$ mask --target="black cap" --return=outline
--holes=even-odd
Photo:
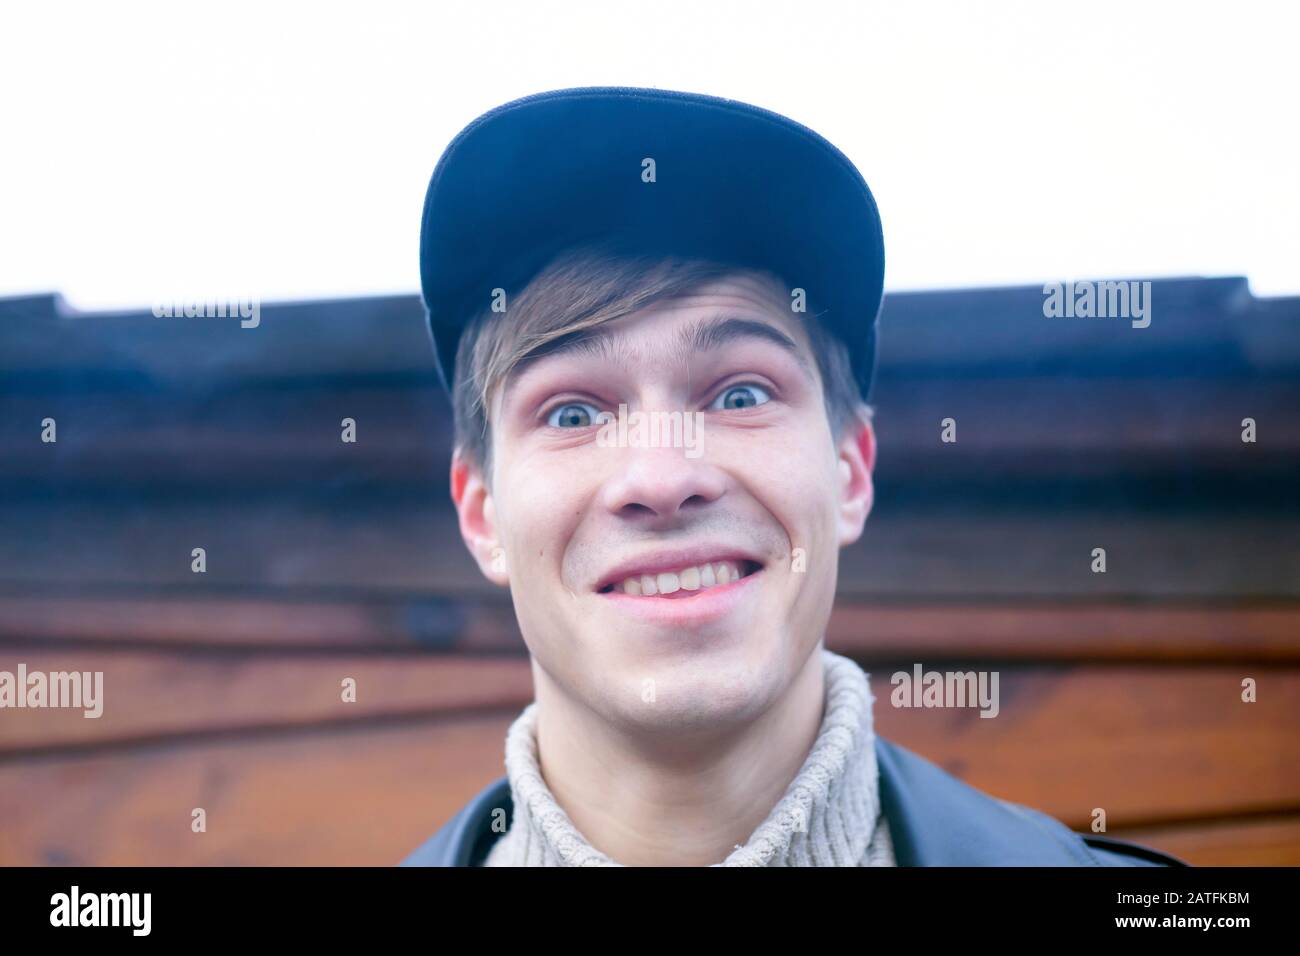
[[[426,195],[420,245],[422,293],[443,385],[451,388],[459,335],[471,317],[490,304],[493,288],[516,291],[563,249],[599,237],[636,249],[694,255],[773,271],[791,288],[802,288],[826,327],[849,345],[853,372],[865,400],[869,397],[875,359],[876,323],[883,296],[884,248],[879,213],[867,184],[848,158],[822,136],[783,116],[745,103],[699,94],[626,87],[586,87],[546,92],[509,102],[478,117],[456,136],[437,163]],[[654,161],[654,182],[646,182],[647,158]]]

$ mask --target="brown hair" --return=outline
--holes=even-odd
[[[499,321],[505,315],[487,306],[472,318],[462,335],[457,350],[453,396],[456,447],[489,476],[491,436],[488,412],[492,392],[521,362],[538,357],[563,340],[632,313],[656,301],[683,295],[719,277],[756,270],[712,260],[680,256],[627,253],[597,243],[576,246],[556,256],[519,291],[508,297],[509,322]],[[838,440],[845,425],[854,420],[869,420],[872,410],[864,404],[851,369],[847,346],[815,320],[805,324],[820,373],[831,432]],[[774,281],[771,273],[759,273]]]

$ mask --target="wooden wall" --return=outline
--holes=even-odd
[[[485,586],[463,551],[446,496],[450,412],[437,387],[419,305],[414,296],[265,306],[256,330],[232,320],[72,313],[55,296],[0,301],[0,669],[104,671],[106,709],[97,721],[69,711],[0,710],[0,864],[391,864],[400,859],[501,772],[505,728],[532,696],[528,664],[506,596]],[[876,685],[878,730],[989,792],[1036,806],[1081,830],[1104,807],[1110,835],[1129,836],[1199,863],[1300,865],[1300,299],[1258,300],[1239,278],[1155,281],[1152,326],[1135,330],[1124,320],[1044,319],[1041,288],[894,294],[884,308],[877,389],[877,503],[863,541],[844,554],[829,646],[862,662]],[[1001,714],[891,708],[889,674],[917,663],[1000,671]],[[341,418],[357,420],[358,443],[339,442]],[[957,419],[958,442],[939,442],[939,421]],[[1092,548],[1107,548],[1108,572],[1090,571]],[[358,702],[340,701],[342,678],[356,678]],[[192,808],[206,809],[207,833],[190,832]],[[1241,442],[1242,418],[1257,420],[1258,442]],[[56,419],[58,442],[40,442],[42,419]],[[193,547],[206,548],[207,573],[191,572]],[[1242,679],[1256,680],[1258,701],[1241,701]]]

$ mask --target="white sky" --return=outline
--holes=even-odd
[[[223,3],[8,3],[0,14],[0,295],[58,290],[79,308],[146,307],[165,296],[254,294],[270,300],[418,291],[417,251],[420,210],[429,176],[445,144],[478,113],[520,95],[567,86],[632,84],[731,96],[784,113],[823,133],[856,163],[875,192],[885,223],[889,289],[990,285],[1105,276],[1247,275],[1256,294],[1300,294],[1300,70],[1295,3],[1106,3],[1024,4],[792,2],[504,2],[308,4]]]

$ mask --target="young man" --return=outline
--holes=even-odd
[[[822,646],[836,588],[838,550],[859,539],[872,504],[875,439],[867,406],[884,269],[883,238],[874,200],[856,168],[825,139],[783,117],[734,101],[653,90],[600,88],[560,91],[512,102],[477,119],[448,147],[428,188],[421,239],[422,285],[441,377],[453,393],[457,439],[450,483],[464,541],[487,579],[509,589],[532,664],[536,698],[512,724],[505,743],[505,771],[406,861],[407,865],[477,866],[660,865],[784,866],[1008,865],[1162,865],[1178,860],[1132,844],[1074,833],[1049,816],[984,795],[874,732],[872,691],[860,667]]]

